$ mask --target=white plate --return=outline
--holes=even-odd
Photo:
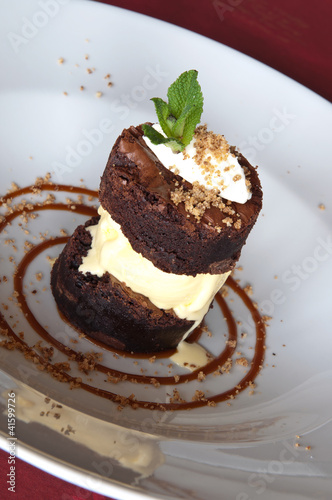
[[[162,22],[116,8],[85,1],[15,1],[3,7],[0,25],[3,48],[1,56],[1,190],[3,194],[13,181],[24,187],[50,170],[55,181],[77,185],[82,181],[95,190],[114,140],[124,127],[155,118],[151,96],[165,96],[168,85],[183,71],[196,67],[205,98],[204,119],[210,128],[224,134],[231,144],[236,144],[259,168],[264,191],[264,210],[240,258],[244,270],[237,275],[243,285],[252,284],[260,311],[273,317],[268,329],[266,359],[253,396],[244,391],[231,403],[185,412],[166,413],[127,409],[119,412],[114,404],[80,390],[72,390],[38,370],[19,353],[0,349],[2,398],[1,407],[5,410],[7,389],[17,392],[17,455],[29,462],[75,484],[118,498],[181,498],[246,500],[258,497],[276,499],[328,498],[332,487],[332,468],[330,458],[332,440],[330,283],[332,264],[330,188],[332,184],[332,170],[327,160],[332,124],[330,104],[303,87],[263,65],[213,41]],[[50,266],[44,254],[29,267],[26,281],[27,289],[37,288],[37,295],[29,300],[39,320],[65,342],[75,335],[59,319],[48,286]],[[62,227],[71,232],[82,218],[62,212],[42,215],[32,223],[29,237],[14,223],[1,238],[0,275],[12,276],[13,268],[7,258],[13,251],[4,239],[15,238],[18,249],[15,259],[23,255],[24,240],[47,230],[56,236]],[[13,314],[17,332],[23,330],[32,344],[36,336],[12,303],[5,315]],[[241,319],[249,337],[243,349],[251,347],[254,335],[246,314],[236,300],[232,305],[235,317]],[[51,407],[44,400],[46,394],[62,406],[60,420],[39,415]],[[1,411],[1,447],[8,449],[6,415]],[[213,329],[226,330],[215,308],[208,317]],[[231,384],[244,374],[242,367],[235,367],[228,381],[225,375],[222,383]],[[7,303],[12,283],[0,284],[1,303]],[[140,387],[144,394],[159,398],[158,389]],[[203,382],[210,390],[217,383],[216,379]],[[75,434],[61,432],[68,424],[74,428]],[[43,271],[44,279],[37,283],[34,273]],[[108,88],[106,76],[109,72],[114,85]],[[59,247],[47,253],[56,256]],[[133,361],[120,360],[121,367]],[[326,204],[326,210],[319,210],[319,204]],[[157,361],[153,369],[163,370]],[[92,349],[82,341],[82,349]]]

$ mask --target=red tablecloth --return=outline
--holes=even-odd
[[[332,102],[332,39],[330,25],[332,14],[332,0],[317,3],[307,0],[209,0],[168,0],[164,2],[149,0],[104,0],[102,2],[140,12],[173,23],[209,37],[249,55],[293,78]],[[0,498],[4,499],[9,498],[43,500],[101,500],[106,497],[85,490],[60,480],[18,460],[16,465],[17,491],[15,496],[10,496],[2,477],[0,484]],[[7,470],[7,454],[0,450],[0,472]]]

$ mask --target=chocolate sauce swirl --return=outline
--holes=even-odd
[[[255,325],[256,337],[254,355],[249,369],[236,386],[228,390],[212,396],[193,401],[169,402],[161,403],[125,398],[120,394],[99,388],[82,381],[78,384],[81,388],[89,392],[112,401],[138,408],[169,410],[180,410],[191,409],[232,399],[242,391],[252,384],[262,367],[264,358],[266,329],[262,318],[250,298],[232,277],[228,277],[227,284],[246,306],[251,315]],[[125,380],[139,384],[150,384],[153,379],[154,384],[178,386],[196,379],[200,371],[205,377],[221,369],[234,353],[238,335],[236,322],[224,298],[219,292],[214,300],[220,308],[228,328],[228,341],[223,351],[204,366],[190,373],[173,376],[151,376],[128,373],[114,369],[109,366],[99,363],[95,365],[94,369],[119,380]],[[82,354],[59,341],[42,326],[29,307],[23,289],[24,277],[29,266],[43,251],[56,245],[65,244],[69,237],[64,236],[52,238],[36,245],[28,252],[24,256],[18,265],[14,277],[14,292],[23,314],[36,333],[51,346],[66,355],[71,360],[80,361]],[[16,334],[7,322],[4,315],[0,312],[0,327],[7,337],[12,340],[17,348],[37,359],[41,367],[50,372],[52,376],[62,381],[77,384],[77,378],[73,377],[58,365],[54,365],[25,342],[25,340]],[[29,207],[14,207],[4,218],[0,224],[0,233],[17,217],[23,213],[51,210],[63,210],[89,216],[96,216],[96,209],[91,206],[75,203],[67,204],[61,203],[29,204]],[[38,190],[45,191],[64,192],[87,195],[94,198],[98,198],[98,192],[79,187],[43,183],[38,186]],[[4,195],[1,204],[25,194],[34,193],[36,188],[32,185]],[[159,353],[143,354],[132,354],[115,351],[120,355],[130,356],[134,358],[148,358],[152,356],[169,358],[176,350]],[[191,342],[198,341],[203,329],[197,328],[186,341]],[[101,348],[112,349],[97,343]]]

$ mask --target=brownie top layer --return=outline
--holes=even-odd
[[[123,232],[135,250],[150,260],[161,270],[178,274],[210,273],[215,274],[226,272],[232,269],[238,259],[242,248],[251,229],[256,221],[262,205],[262,190],[256,170],[243,156],[232,149],[242,167],[251,185],[252,198],[244,204],[222,200],[225,206],[221,209],[214,206],[208,207],[199,219],[187,211],[184,200],[176,202],[174,195],[179,189],[190,196],[193,190],[193,185],[165,167],[145,143],[141,126],[125,129],[114,144],[100,184],[100,201],[103,208],[109,212],[113,219],[121,225]]]

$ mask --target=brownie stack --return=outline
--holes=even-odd
[[[179,275],[216,274],[226,273],[234,268],[249,233],[256,221],[262,205],[262,191],[256,171],[241,154],[237,154],[239,163],[243,168],[250,183],[252,196],[245,204],[226,202],[233,215],[227,217],[241,222],[238,226],[225,222],[225,214],[218,208],[212,206],[206,210],[199,221],[185,209],[184,203],[175,204],[171,197],[180,184],[188,193],[193,186],[165,167],[145,143],[141,126],[125,129],[115,142],[101,180],[99,195],[101,205],[121,227],[122,232],[126,236],[134,250],[153,263],[156,267],[165,272]],[[78,270],[91,246],[91,234],[86,228],[99,222],[97,216],[76,229],[53,267],[51,279],[52,290],[60,311],[74,327],[88,336],[117,349],[133,352],[155,352],[175,348],[195,322],[177,317],[173,310],[161,310],[146,297],[135,292],[107,272],[101,277],[88,273],[84,274]]]

